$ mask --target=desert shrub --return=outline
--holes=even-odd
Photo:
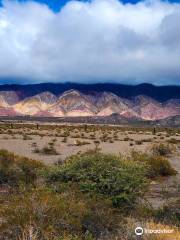
[[[90,139],[95,139],[95,137],[96,137],[94,133],[92,134],[90,134]]]
[[[37,146],[33,148],[32,152],[35,153],[40,153],[40,150]]]
[[[82,136],[80,134],[76,134],[71,136],[73,138],[80,138]]]
[[[118,140],[118,132],[114,132],[113,136],[114,140]]]
[[[53,139],[52,140],[53,143],[57,142],[57,139],[55,138]]]
[[[83,239],[80,238],[82,231],[82,222],[84,217],[88,214],[88,210],[84,202],[79,199],[75,199],[73,195],[68,194],[68,196],[64,195],[55,194],[50,190],[46,188],[42,187],[42,188],[33,189],[28,192],[24,192],[18,195],[14,194],[15,195],[6,196],[6,200],[0,195],[0,201],[6,201],[6,204],[3,204],[0,210],[0,214],[3,219],[5,219],[0,226],[1,236],[4,236],[4,239],[8,239],[15,240],[19,238],[17,237],[28,236],[30,228],[38,240],[42,240],[46,239],[50,240],[59,239],[66,239],[65,236],[73,236],[69,239]],[[79,238],[75,238],[75,236],[79,236]],[[29,239],[34,239],[32,238],[26,238]]]
[[[63,143],[67,143],[67,137],[64,137],[62,140]]]
[[[31,140],[33,139],[29,136],[25,134],[23,136],[23,140]]]
[[[12,130],[8,130],[7,133],[8,134],[10,135],[14,133],[13,132]]]
[[[144,142],[140,140],[136,140],[135,143],[137,145],[142,145],[143,143]]]
[[[138,197],[142,196],[147,186],[147,180],[145,176],[146,172],[144,165],[131,161],[127,161],[119,157],[112,155],[108,155],[100,153],[96,153],[88,154],[87,153],[80,155],[75,155],[68,160],[65,165],[53,167],[50,171],[46,173],[47,181],[51,183],[56,182],[63,182],[67,183],[69,182],[73,183],[73,182],[77,183],[80,190],[85,193],[90,193],[104,196],[111,199],[113,205],[117,207],[132,207],[137,201]]]
[[[97,145],[101,144],[100,143],[100,141],[98,140],[94,140],[94,144]]]
[[[101,141],[106,142],[107,142],[108,138],[108,134],[107,133],[103,133],[101,137],[100,136]]]
[[[169,138],[171,139],[167,140],[168,143],[173,144],[179,144],[180,142],[180,140],[175,138]]]
[[[169,161],[165,158],[161,156],[153,156],[155,157],[150,157],[148,163],[151,166],[150,171],[151,172],[150,175],[155,177],[158,176],[168,176],[175,175],[177,173],[171,165]]]
[[[148,139],[143,139],[140,141],[145,142],[152,142],[152,139],[150,138],[146,138]]]
[[[58,155],[58,153],[54,147],[55,146],[51,145],[49,146],[44,146],[40,151],[41,154],[48,155]]]
[[[76,140],[75,145],[77,146],[81,146],[90,144],[90,142],[84,141]]]
[[[161,143],[159,144],[155,144],[153,145],[151,150],[154,156],[155,155],[166,156],[172,153],[172,146],[168,144],[165,144]]]
[[[49,147],[52,147],[50,148],[54,147],[54,142],[50,142],[48,143]]]
[[[128,137],[126,137],[122,140],[125,141],[130,141],[130,138]]]
[[[20,183],[29,184],[34,184],[34,183],[37,179],[38,175],[38,171],[44,168],[45,167],[41,162],[29,159],[25,157],[20,157],[8,152],[9,151],[4,150],[0,150],[0,184],[2,184],[19,185]]]
[[[67,138],[70,134],[70,132],[66,131],[68,132],[65,132],[61,134],[60,133],[60,137],[62,137]]]
[[[160,176],[169,176],[174,175],[177,173],[175,169],[171,166],[170,162],[165,157],[156,155],[152,155],[152,156],[147,154],[135,151],[132,151],[131,154],[130,158],[131,160],[146,164],[148,170],[147,172],[147,176],[151,178],[157,177]]]
[[[150,166],[150,175],[151,177],[164,176],[168,176],[175,175],[177,173],[175,169],[173,168],[168,160],[168,159],[165,158],[161,156],[154,156],[149,158],[148,163]]]

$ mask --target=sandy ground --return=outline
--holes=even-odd
[[[43,137],[36,135],[29,135],[33,140],[23,140],[23,135],[16,134],[12,136],[8,134],[0,134],[0,149],[4,149],[22,156],[26,156],[26,157],[43,161],[44,163],[51,164],[59,160],[63,160],[69,156],[78,153],[79,151],[83,152],[89,149],[95,148],[94,140],[77,138],[79,139],[77,140],[84,141],[91,143],[86,145],[80,146],[76,146],[77,139],[69,137],[68,136],[67,143],[62,143],[63,137],[43,136]],[[154,135],[144,134],[132,134],[122,133],[117,136],[121,139],[112,143],[106,142],[101,142],[99,146],[103,153],[126,154],[132,150],[135,150],[144,152],[149,150],[153,143],[161,141],[160,139],[153,139]],[[58,155],[50,155],[35,153],[33,152],[34,148],[32,145],[36,143],[38,148],[41,149],[54,139],[58,140],[54,143],[54,147],[58,153]],[[136,145],[135,141],[144,139],[148,139],[151,138],[153,142],[144,142],[140,145]],[[127,137],[128,137],[134,140],[123,141],[122,140]],[[96,140],[100,140],[98,134],[96,134]],[[129,146],[131,142],[134,146]]]

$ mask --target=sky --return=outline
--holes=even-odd
[[[46,82],[71,82],[90,83],[109,82],[129,84],[150,83],[158,85],[180,85],[180,1],[144,0],[146,1],[128,0],[121,1],[117,0],[93,0],[89,1],[65,0],[4,0],[0,2],[0,84],[9,83],[18,83],[22,84]]]

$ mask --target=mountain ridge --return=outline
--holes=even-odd
[[[10,84],[0,85],[0,91],[14,91],[18,92],[19,96],[23,99],[23,98],[33,96],[42,92],[50,91],[52,93],[56,95],[60,95],[62,93],[71,89],[75,89],[80,91],[85,94],[89,93],[98,92],[104,92],[102,91],[114,93],[120,97],[129,99],[136,96],[141,95],[145,95],[153,98],[158,101],[166,101],[173,98],[180,98],[180,86],[172,86],[174,85],[166,86],[156,86],[151,84],[145,83],[140,84],[136,85],[129,85],[113,83],[106,83],[88,84],[74,83],[69,82],[65,83],[50,83],[28,84],[22,85],[14,84]]]
[[[139,95],[132,97],[129,99],[120,97],[114,93],[105,91],[101,92],[90,92],[86,94],[78,90],[74,89],[69,90],[64,92],[56,95],[49,91],[42,92],[33,96],[21,97],[19,97],[25,94],[18,91],[0,91],[0,116],[27,116],[52,117],[93,117],[91,116],[107,117],[113,114],[118,114],[128,119],[132,118],[146,120],[157,120],[175,116],[180,115],[180,98],[173,98],[168,100],[164,102],[160,102],[156,100],[151,97],[144,95]]]

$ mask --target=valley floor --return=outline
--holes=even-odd
[[[11,124],[0,124],[0,149],[5,149],[16,154],[34,159],[40,160],[47,164],[52,164],[60,160],[64,161],[68,157],[79,152],[84,152],[90,149],[94,149],[97,144],[103,153],[120,154],[125,155],[134,150],[144,152],[148,152],[153,144],[160,143],[165,143],[173,141],[180,142],[180,131],[175,128],[172,132],[168,132],[165,130],[160,130],[155,134],[153,133],[154,129],[152,128],[140,128],[109,126],[101,126],[89,125],[89,129],[87,130],[87,126],[81,125],[46,125],[38,126],[38,130],[36,124],[15,124],[12,129]],[[51,145],[56,150],[55,154],[46,152],[43,153],[33,150],[38,149],[42,149]]]

